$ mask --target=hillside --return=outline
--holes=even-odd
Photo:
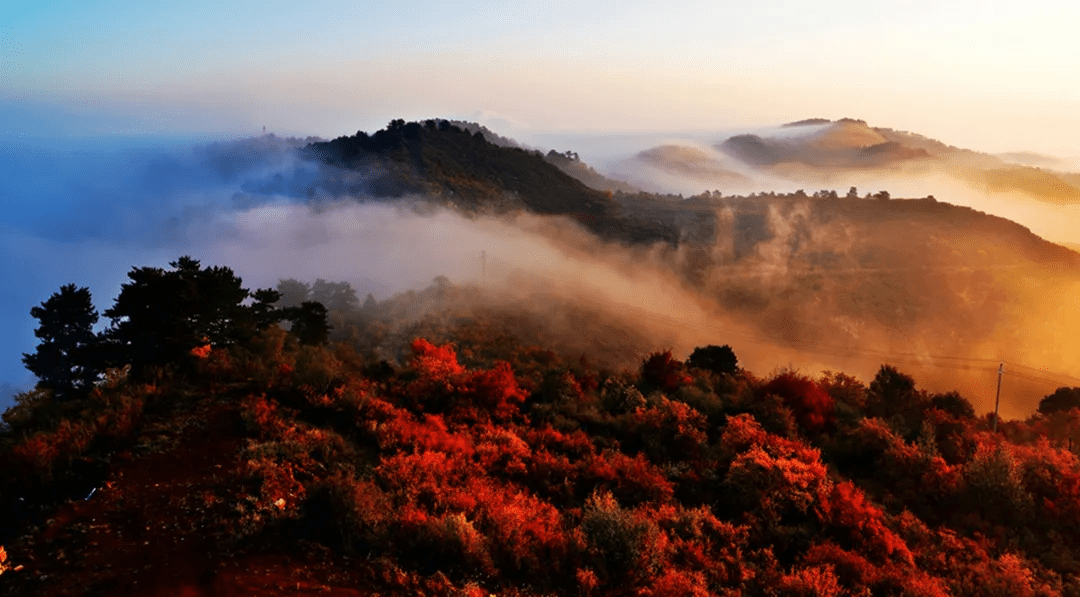
[[[602,192],[589,188],[552,165],[551,161],[584,166],[572,152],[543,154],[485,140],[482,131],[471,133],[447,123],[396,123],[383,131],[308,146],[307,155],[321,157],[321,184],[385,180],[397,171],[401,187],[392,193],[386,186],[380,200],[437,203],[472,216],[526,212],[573,217],[606,243],[561,234],[562,223],[549,227],[550,242],[570,253],[587,254],[604,269],[607,263],[634,263],[638,274],[673,276],[670,288],[655,291],[683,298],[725,321],[734,318],[781,346],[823,350],[835,355],[855,355],[869,346],[888,352],[940,354],[985,359],[1045,360],[1057,370],[1073,371],[1072,353],[1080,323],[1061,311],[1059,296],[1068,295],[1080,280],[1080,265],[1075,254],[1043,240],[1021,225],[974,210],[930,199],[896,199],[881,191],[860,196],[857,190],[734,195],[714,191],[690,197],[636,192]],[[827,124],[813,123],[792,127],[830,151],[867,143],[873,148],[907,139],[923,151],[937,147],[928,139],[884,129],[874,129],[859,120]],[[688,164],[715,159],[703,150],[684,152],[673,146],[655,154],[661,157],[682,156]],[[1015,413],[1033,409],[1034,390],[1026,388]],[[701,334],[672,333],[663,340],[689,350],[685,338]],[[682,323],[686,315],[674,311],[666,315]],[[570,212],[583,204],[595,213]],[[1060,321],[1054,329],[1041,329],[1050,320]],[[858,366],[865,376],[872,362]],[[457,202],[447,202],[451,193],[459,193]],[[632,248],[628,254],[611,243]],[[458,183],[468,179],[467,192]]]
[[[675,242],[675,231],[621,213],[608,193],[589,187],[561,170],[537,152],[489,143],[481,132],[470,133],[445,121],[430,120],[423,123],[396,121],[370,136],[364,133],[308,145],[303,154],[331,168],[345,169],[352,175],[343,177],[334,172],[325,172],[316,185],[336,195],[355,195],[394,199],[416,198],[475,214],[526,210],[536,214],[563,215],[580,220],[583,226],[605,238],[622,240],[632,243]]]
[[[1080,587],[1079,460],[1072,450],[1080,436],[1080,392],[1046,404],[1045,412],[996,427],[957,393],[928,393],[895,367],[883,366],[868,384],[836,372],[813,378],[788,370],[761,377],[741,368],[730,347],[711,345],[677,357],[666,351],[642,354],[636,367],[615,370],[498,333],[476,320],[459,323],[449,345],[412,338],[400,362],[381,361],[347,344],[307,344],[275,324],[232,346],[193,345],[183,356],[137,375],[116,370],[83,397],[58,403],[47,390],[23,396],[0,440],[0,537],[7,560],[0,563],[0,590],[6,595],[290,595],[297,594],[574,595],[801,594],[824,595],[1074,594]],[[395,310],[391,301],[345,309],[342,322]],[[442,284],[426,292],[448,295],[477,291]]]
[[[1061,170],[1064,164],[1051,158],[1028,153],[1005,154],[998,156],[952,146],[922,135],[883,127],[872,127],[862,120],[846,119],[831,121],[824,119],[811,119],[781,127],[782,134],[771,136],[748,134],[733,136],[717,144],[718,149],[746,164],[795,180],[820,182],[842,175],[856,178],[897,171],[913,176],[943,173],[981,191],[997,193],[1018,193],[1024,196],[1055,203],[1066,203],[1080,200],[1080,174]]]

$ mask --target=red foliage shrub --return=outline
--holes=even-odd
[[[525,400],[526,394],[519,386],[510,366],[504,362],[496,362],[491,369],[468,371],[458,363],[456,355],[452,347],[448,345],[437,347],[419,337],[412,343],[413,357],[410,363],[418,377],[405,388],[405,395],[412,405],[425,410],[443,413],[455,420],[474,422],[488,420],[506,420],[518,412],[518,405]]]
[[[422,338],[417,338],[412,342],[411,347],[413,354],[410,364],[425,377],[432,379],[445,379],[464,372],[464,368],[458,363],[456,354],[451,345],[447,344],[440,346],[436,346]]]
[[[685,373],[683,363],[674,358],[670,350],[652,353],[644,360],[641,369],[642,378],[649,384],[666,392],[675,392],[681,385],[692,382],[692,378]]]
[[[816,459],[803,459],[791,453],[774,454],[759,446],[754,446],[734,459],[724,481],[736,502],[745,508],[763,517],[765,524],[773,525],[789,514],[808,514],[814,506],[821,503],[828,495],[830,484],[825,466]]]
[[[472,456],[473,447],[468,434],[449,432],[442,415],[425,415],[419,420],[406,411],[399,411],[396,415],[377,427],[377,436],[380,449],[389,453],[399,451],[410,452],[435,451]]]
[[[823,565],[795,569],[781,577],[777,589],[780,594],[796,596],[817,597],[835,596],[841,593],[841,587],[838,579],[831,566]]]
[[[383,458],[376,470],[376,477],[394,497],[398,504],[410,504],[431,512],[438,512],[471,508],[474,503],[473,499],[459,491],[469,477],[480,473],[473,464],[460,454],[449,454],[441,452],[428,451],[415,453],[402,453]]]
[[[749,414],[744,413],[729,418],[719,441],[719,455],[724,460],[730,460],[753,447],[762,447],[772,454],[795,458],[805,462],[818,462],[821,453],[816,449],[800,441],[788,439],[769,433]]]
[[[482,429],[476,442],[475,452],[478,464],[491,475],[505,475],[514,478],[522,478],[528,469],[528,463],[532,457],[532,452],[527,443],[512,431],[501,427]]]
[[[530,447],[535,450],[545,450],[578,457],[593,453],[595,449],[587,434],[580,430],[568,433],[562,432],[548,426],[538,429],[530,428],[524,433],[523,438]]]
[[[661,398],[658,404],[652,408],[636,410],[628,416],[629,431],[643,442],[647,453],[658,462],[675,461],[679,460],[692,461],[701,458],[709,440],[705,431],[709,427],[706,417],[685,403]]]
[[[905,542],[885,525],[885,514],[880,508],[868,501],[862,491],[849,481],[833,484],[831,494],[819,506],[823,522],[840,530],[858,551],[884,561],[891,558],[909,565],[913,565],[913,557]]]
[[[650,597],[708,597],[714,594],[708,590],[707,580],[704,573],[699,571],[689,571],[669,568],[647,586],[640,590],[638,594]]]
[[[518,405],[524,401],[526,394],[518,385],[510,366],[504,362],[497,362],[492,369],[472,372],[464,376],[457,384],[457,390],[463,400],[472,406],[477,407],[492,418],[500,421],[508,419],[518,412]]]
[[[802,562],[809,566],[821,566],[826,565],[832,568],[842,582],[849,587],[855,588],[866,587],[874,583],[878,574],[877,567],[857,552],[845,550],[831,542],[815,544],[803,555]]]
[[[473,518],[477,527],[485,537],[492,560],[501,572],[527,580],[560,576],[566,569],[568,555],[575,550],[571,540],[564,534],[561,514],[550,504],[512,486],[487,479],[472,479],[467,488],[477,501]]]
[[[578,467],[581,482],[588,486],[608,488],[624,503],[635,504],[646,502],[666,502],[674,496],[674,486],[665,476],[662,470],[650,463],[642,456],[631,457],[620,452],[607,452],[584,459]]]
[[[833,422],[835,404],[833,398],[813,380],[805,376],[792,372],[785,372],[773,378],[760,389],[763,395],[772,394],[781,398],[786,406],[791,409],[799,425],[808,432],[815,433],[822,431]]]

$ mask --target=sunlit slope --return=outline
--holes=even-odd
[[[947,175],[980,191],[996,193],[1020,193],[1027,197],[1054,202],[1080,201],[1080,179],[1077,174],[1060,170],[1064,163],[1044,158],[1039,163],[1057,166],[1057,170],[1047,167],[1036,167],[973,150],[954,147],[922,135],[880,127],[873,127],[861,120],[843,119],[833,122],[810,121],[806,124],[777,129],[776,134],[750,134],[733,136],[717,144],[717,148],[744,163],[768,173],[793,179],[824,183],[840,180],[855,182],[901,173],[906,176]]]

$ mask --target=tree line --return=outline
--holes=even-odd
[[[93,330],[100,318],[88,288],[67,284],[30,312],[40,322],[34,334],[41,341],[34,352],[22,355],[24,366],[39,378],[38,386],[52,391],[55,399],[66,400],[85,395],[108,369],[130,366],[129,375],[141,377],[154,367],[169,366],[183,367],[195,349],[240,345],[268,326],[284,323],[302,344],[324,344],[328,337],[327,309],[321,302],[304,298],[283,305],[283,291],[268,288],[249,291],[232,269],[222,266],[203,267],[198,260],[185,256],[169,264],[171,269],[152,267],[134,267],[113,306],[102,313],[111,322],[101,333]],[[352,291],[331,285],[331,299]]]

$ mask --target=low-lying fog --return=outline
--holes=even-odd
[[[10,393],[33,385],[19,358],[36,346],[30,309],[68,282],[90,287],[99,312],[109,307],[131,266],[162,266],[186,253],[209,265],[229,265],[242,276],[248,288],[273,286],[282,278],[343,280],[378,298],[425,287],[440,274],[456,284],[482,284],[487,294],[517,306],[544,299],[577,301],[607,313],[652,345],[642,350],[671,348],[680,359],[703,344],[731,344],[744,367],[762,376],[784,366],[815,374],[825,369],[846,371],[868,381],[882,362],[893,362],[930,390],[958,389],[983,410],[992,408],[997,358],[1047,371],[1016,368],[1003,387],[1003,416],[1027,416],[1039,398],[1059,385],[1080,385],[1057,374],[1080,375],[1072,365],[1080,352],[1076,289],[1056,283],[1017,280],[1015,305],[996,312],[1009,334],[992,333],[979,346],[949,346],[945,355],[933,338],[947,329],[909,329],[896,336],[865,322],[838,320],[838,314],[788,308],[771,320],[722,312],[714,296],[691,290],[675,272],[686,256],[657,248],[630,249],[602,244],[567,220],[527,216],[471,219],[451,212],[316,194],[317,200],[297,200],[314,178],[315,167],[295,160],[291,149],[303,141],[264,137],[237,141],[126,139],[46,140],[18,139],[0,146],[0,188],[5,189],[5,208],[0,218],[0,278],[4,308],[0,321],[7,342],[0,348],[0,407],[6,407]],[[845,179],[824,188],[761,176],[761,191],[832,188],[843,194],[852,185],[863,193],[886,189],[895,197],[927,196],[1011,218],[1050,240],[1080,243],[1080,212],[1072,205],[1054,205],[973,190],[943,174],[914,178]],[[625,174],[639,152],[668,144],[691,146],[746,177],[761,175],[727,157],[710,144],[719,139],[711,134],[677,136],[528,138],[520,141],[544,149],[573,150],[603,174]],[[639,186],[688,195],[707,189],[733,193],[740,190],[647,171],[636,169]],[[841,324],[850,328],[841,344],[819,331]],[[834,319],[809,322],[784,321],[785,316],[813,318],[819,315]],[[813,334],[784,334],[785,326]],[[738,286],[737,276],[723,282]],[[556,333],[580,333],[569,327]]]

